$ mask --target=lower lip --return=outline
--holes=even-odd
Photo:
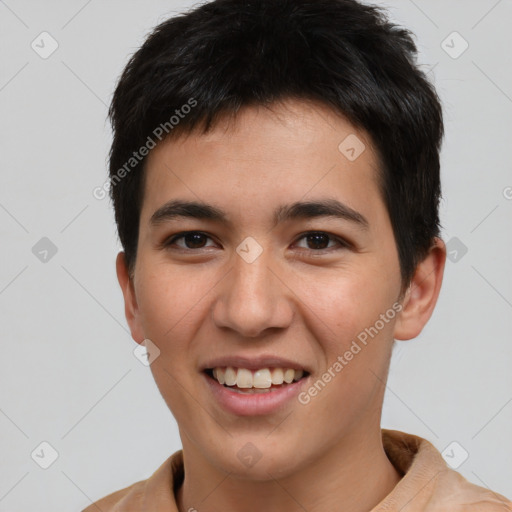
[[[227,411],[240,416],[263,415],[275,412],[283,408],[295,398],[296,398],[309,376],[266,393],[240,393],[222,385],[216,380],[203,373],[203,376],[217,403]]]

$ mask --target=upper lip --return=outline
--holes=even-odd
[[[202,370],[212,369],[218,367],[225,367],[244,368],[252,370],[256,370],[266,368],[280,368],[302,370],[309,373],[308,369],[303,365],[290,359],[273,356],[245,357],[243,356],[227,356],[225,357],[220,357],[210,360],[202,366]]]

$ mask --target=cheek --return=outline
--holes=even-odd
[[[334,340],[335,349],[343,348],[338,346],[340,342],[344,345],[355,337],[366,328],[372,326],[392,305],[394,297],[393,291],[395,287],[386,281],[386,277],[376,271],[372,271],[370,264],[347,272],[341,269],[337,276],[335,271],[321,279],[315,277],[304,290],[305,302],[313,313],[318,323],[324,324],[330,334],[329,339]],[[392,327],[387,324],[382,330],[387,332]]]
[[[166,333],[171,334],[189,315],[193,315],[194,305],[196,305],[207,289],[207,284],[204,279],[199,279],[187,274],[186,270],[181,267],[173,267],[169,265],[152,266],[153,269],[147,273],[141,272],[140,279],[140,284],[137,294],[141,318],[148,333],[152,333],[157,338],[165,337]]]
[[[158,346],[163,354],[172,350],[174,357],[181,351],[180,340],[188,339],[185,333],[194,328],[195,318],[199,310],[200,300],[204,293],[204,283],[199,283],[192,277],[187,279],[182,269],[178,268],[173,269],[162,267],[146,274],[141,272],[140,279],[140,285],[137,293],[140,316],[140,320],[146,337],[150,339]]]
[[[161,267],[146,273],[141,272],[138,292],[140,319],[145,335],[159,348],[160,354],[152,363],[150,367],[153,377],[162,397],[182,428],[187,431],[195,426],[189,424],[197,415],[197,403],[189,397],[195,396],[194,385],[194,376],[190,367],[190,351],[194,331],[201,320],[197,317],[199,313],[200,299],[205,293],[198,285],[194,285],[195,280],[191,277],[186,277],[183,269],[177,268],[173,269]]]
[[[317,328],[317,338],[321,346],[324,367],[320,369],[307,393],[315,410],[315,420],[348,428],[349,423],[359,421],[366,411],[374,410],[381,399],[383,388],[380,379],[384,380],[392,345],[392,336],[396,313],[392,308],[391,295],[382,282],[378,288],[375,281],[356,280],[339,283],[344,286],[337,291],[310,296],[310,304],[317,304],[321,313],[311,317]],[[383,313],[385,320],[380,319]]]

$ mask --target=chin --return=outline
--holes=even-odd
[[[222,451],[210,453],[209,459],[218,469],[227,473],[231,473],[231,477],[255,481],[267,481],[277,478],[284,478],[296,472],[300,466],[297,450],[292,447],[288,450],[275,440],[271,442],[262,436],[260,442],[257,437],[249,438],[245,435],[242,441],[238,441],[229,447],[223,444]]]

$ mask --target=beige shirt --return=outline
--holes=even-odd
[[[395,430],[382,429],[383,446],[387,456],[402,477],[393,490],[369,512],[512,512],[512,501],[501,495],[471,483],[447,465],[439,451],[428,441],[420,437]],[[172,455],[146,480],[141,481],[107,496],[86,508],[82,512],[173,512],[178,512],[175,495],[183,481],[184,474],[182,449]]]

